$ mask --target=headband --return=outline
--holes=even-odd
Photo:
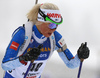
[[[59,10],[55,10],[45,9],[39,9],[38,16],[38,21],[45,22],[51,22],[57,24],[61,24],[62,22],[63,21]]]

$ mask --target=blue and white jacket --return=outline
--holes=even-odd
[[[28,67],[30,63],[30,61],[26,62],[20,62],[18,57],[23,54],[25,54],[28,50],[29,52],[31,48],[36,47],[40,44],[43,44],[43,48],[41,49],[41,53],[38,58],[38,59],[34,61],[30,70],[28,73],[27,78],[38,78],[40,77],[43,70],[49,57],[50,57],[55,50],[57,50],[59,55],[66,65],[67,67],[71,68],[75,68],[79,66],[80,62],[80,60],[77,55],[77,53],[75,57],[74,57],[67,47],[64,45],[66,45],[64,40],[61,35],[61,34],[56,31],[49,37],[48,38],[44,36],[40,33],[35,25],[34,25],[32,29],[32,34],[30,42],[28,46],[24,52],[21,55],[19,50],[24,47],[23,45],[25,41],[25,28],[21,26],[14,31],[16,32],[14,32],[11,40],[6,50],[6,52],[1,65],[2,65],[2,68],[6,71],[5,74],[4,78],[23,78]],[[26,38],[27,40],[27,37]]]

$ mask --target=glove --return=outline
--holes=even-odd
[[[37,48],[35,47],[33,48],[28,52],[26,54],[19,57],[19,58],[20,63],[23,59],[23,61],[27,61],[36,60],[40,54],[41,50],[40,50],[43,46],[41,43]]]
[[[87,44],[86,41],[84,45],[84,43],[82,43],[77,52],[79,59],[85,59],[89,57],[89,47],[88,49]]]

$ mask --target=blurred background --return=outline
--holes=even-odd
[[[100,78],[100,61],[99,57],[100,53],[100,15],[100,0],[38,0],[38,3],[41,3],[48,2],[56,4],[59,8],[63,17],[63,24],[60,25],[57,30],[62,35],[66,42],[68,47],[73,54],[74,55],[76,55],[77,51],[77,50],[81,44],[82,43],[87,42],[87,44],[90,49],[90,57],[83,62],[83,65],[81,73],[81,78]],[[26,24],[27,19],[26,15],[35,4],[35,0],[0,0],[0,64],[1,64],[3,58],[5,53],[6,48],[9,43],[11,39],[11,36],[13,32],[17,27],[23,25],[25,22]],[[58,55],[56,51],[54,53],[48,61],[43,73],[42,74],[42,78],[77,78],[78,70],[79,68],[74,69],[70,69],[67,67],[65,65]],[[0,77],[2,78],[3,76],[3,71],[0,65],[0,67]]]

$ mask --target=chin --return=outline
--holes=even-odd
[[[51,33],[44,33],[43,35],[46,37],[49,37],[53,34]]]
[[[47,37],[51,37],[49,36],[44,36]]]
[[[46,35],[43,36],[47,37],[50,37],[52,35],[50,34]]]

